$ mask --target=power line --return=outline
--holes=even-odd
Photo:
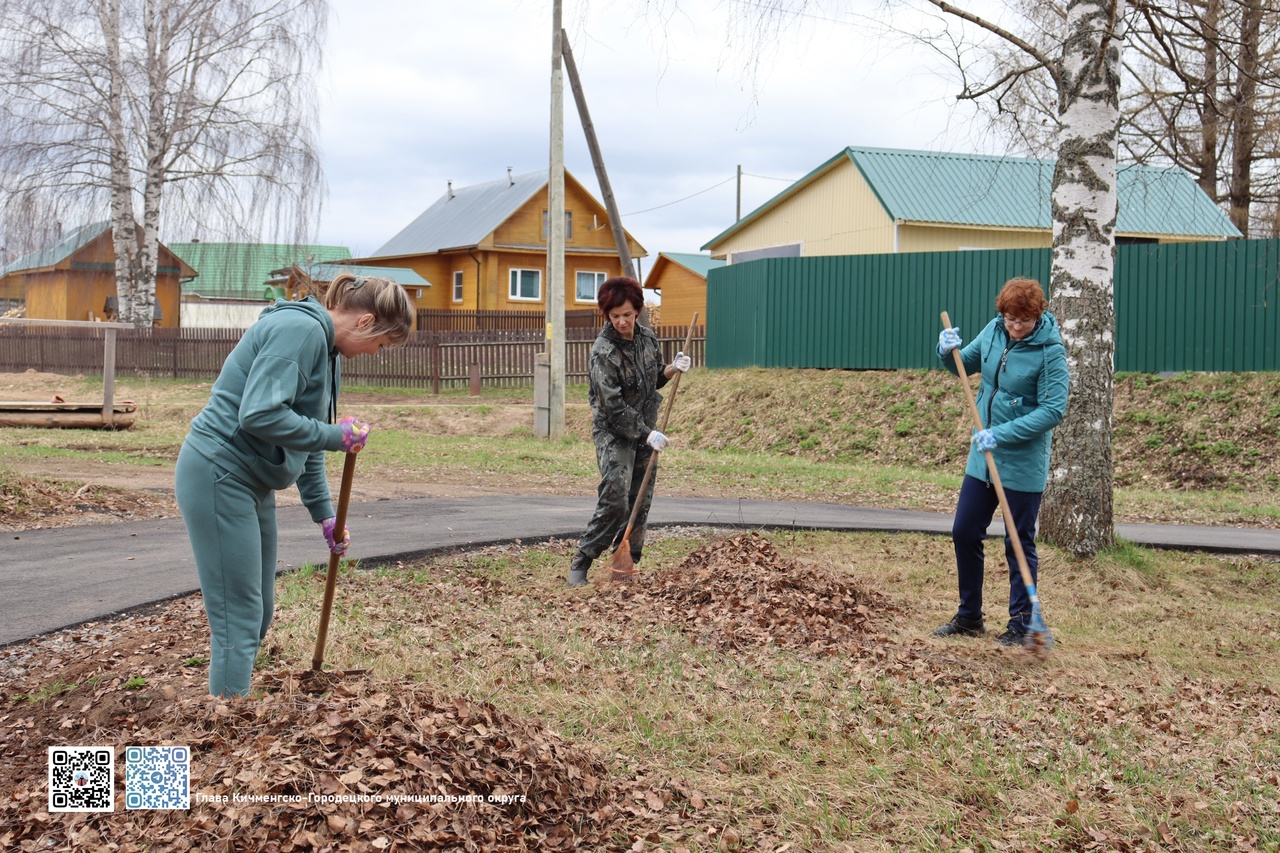
[[[737,174],[688,196],[660,205],[646,209],[625,214],[625,216],[633,216],[668,207],[688,200],[717,188],[736,179]],[[759,175],[743,172],[742,176],[767,180],[794,183],[795,179]]]
[[[624,216],[633,216],[664,208],[669,206],[683,202],[710,191],[732,181],[736,180],[736,174],[722,181],[711,186],[680,199],[650,208],[626,214]]]

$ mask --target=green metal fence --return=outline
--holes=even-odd
[[[875,369],[936,367],[934,348],[940,326],[939,313],[946,309],[967,339],[994,317],[994,298],[1007,279],[1023,275],[1049,284],[1050,252],[1046,249],[767,259],[713,269],[708,276],[707,317],[707,364],[711,367],[797,367]],[[1123,371],[1280,371],[1280,321],[1277,316],[1277,283],[1280,278],[1280,240],[1120,246],[1116,270],[1116,369]]]

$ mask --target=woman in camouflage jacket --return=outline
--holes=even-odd
[[[663,451],[670,440],[655,428],[662,396],[657,392],[679,371],[688,371],[690,358],[679,352],[673,362],[666,365],[656,336],[637,322],[644,303],[640,284],[630,277],[614,277],[601,284],[597,301],[605,323],[592,348],[589,366],[589,399],[593,414],[593,438],[601,477],[597,505],[569,568],[568,583],[572,586],[585,585],[589,566],[607,549],[619,546],[635,500],[642,501],[630,542],[632,560],[639,562],[643,546],[645,525],[657,470],[643,497],[638,494],[651,453]]]

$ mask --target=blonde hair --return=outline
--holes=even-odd
[[[324,295],[323,304],[328,309],[373,314],[374,322],[361,333],[369,338],[375,338],[386,335],[391,345],[401,345],[406,341],[413,325],[415,314],[414,304],[403,287],[387,278],[343,272],[334,277]]]

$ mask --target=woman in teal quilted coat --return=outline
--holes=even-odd
[[[1039,509],[1048,477],[1053,428],[1066,416],[1069,388],[1068,365],[1056,318],[1047,311],[1047,302],[1039,282],[1018,277],[1005,283],[996,301],[997,316],[960,352],[967,374],[982,373],[977,406],[985,428],[974,432],[952,530],[957,566],[960,604],[954,618],[933,632],[935,636],[976,636],[985,632],[982,607],[984,569],[983,540],[999,504],[983,452],[991,450],[1033,581],[1038,584],[1038,562],[1034,539]],[[998,642],[1008,646],[1022,645],[1033,609],[1015,557],[1009,530],[1004,538],[1010,585],[1009,620]],[[937,352],[947,370],[957,373],[952,351],[962,346],[958,327],[942,331]]]

